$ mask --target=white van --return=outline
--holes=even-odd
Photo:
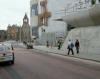
[[[13,45],[7,44],[0,44],[0,62],[12,62],[10,63],[14,64],[14,50],[12,46]]]

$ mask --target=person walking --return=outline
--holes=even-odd
[[[49,43],[47,39],[46,44],[46,46],[49,47]]]
[[[68,43],[68,49],[67,47],[68,51],[68,56],[71,50],[72,54],[73,56],[74,54],[73,49],[74,45],[72,41],[70,39]]]
[[[75,44],[77,54],[79,54],[79,49],[80,45],[78,39],[76,39]]]
[[[61,46],[61,40],[58,40],[57,46],[58,44],[58,50],[60,50]]]
[[[100,0],[97,1],[100,3]]]
[[[96,0],[91,0],[91,4],[94,5],[96,4]]]

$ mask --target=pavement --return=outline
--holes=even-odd
[[[34,44],[33,48],[38,50],[45,51],[48,53],[59,54],[59,55],[69,56],[77,58],[88,60],[97,61],[95,62],[100,62],[100,53],[99,52],[97,53],[87,53],[83,52],[85,53],[81,52],[78,54],[77,54],[74,49],[74,54],[75,55],[71,55],[71,52],[70,51],[70,55],[67,55],[68,51],[66,47],[66,50],[61,50],[63,49],[59,50],[58,51],[57,47],[52,47],[52,48],[44,46],[35,46]],[[23,44],[19,44],[20,46],[25,47]]]
[[[66,51],[62,50],[63,49],[59,50],[58,51],[57,47],[54,47],[50,48],[49,46],[49,48],[45,46],[34,46],[34,49],[45,51],[46,51],[50,53],[58,54],[62,55],[74,57],[87,60],[92,60],[93,61],[100,62],[100,53],[85,53],[79,52],[81,53],[77,54],[74,49],[74,56],[73,54],[72,56],[70,51],[70,55],[67,55],[68,51],[66,47]]]

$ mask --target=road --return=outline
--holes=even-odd
[[[28,49],[30,50],[20,47],[16,47],[15,50],[15,64],[13,65],[6,64],[0,65],[0,79],[100,79],[100,63],[90,61],[86,60],[83,60],[71,57],[63,56],[58,55],[44,52],[43,51]]]

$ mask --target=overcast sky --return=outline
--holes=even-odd
[[[13,24],[22,25],[23,21],[23,18],[25,14],[26,11],[27,14],[29,18],[30,16],[30,0],[0,0],[0,30],[5,29],[7,28],[8,24],[13,25]]]

